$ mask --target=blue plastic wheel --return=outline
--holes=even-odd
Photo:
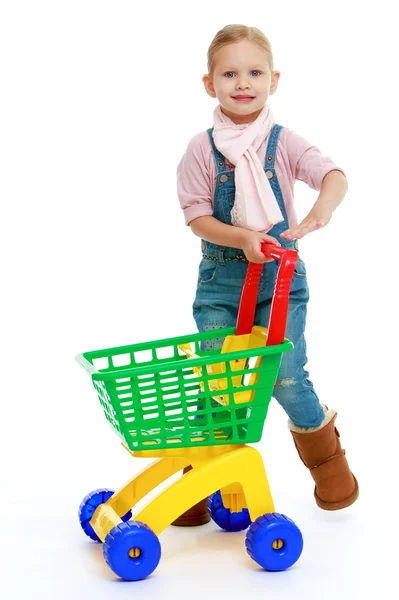
[[[265,569],[271,571],[282,571],[293,565],[299,558],[302,552],[303,546],[303,539],[300,531],[293,521],[284,515],[277,513],[270,513],[262,516],[252,523],[246,535],[246,546],[248,553],[252,559]]]
[[[108,565],[115,574],[126,580],[135,581],[143,579],[152,573],[158,565],[161,555],[161,546],[158,538],[152,530],[146,525],[142,523],[134,521],[128,521],[128,522],[120,524],[113,528],[106,537],[103,546],[103,551],[104,557]]]
[[[222,497],[220,491],[218,491],[208,498],[208,509],[213,520],[221,528],[230,532],[238,532],[247,529],[251,522],[251,521],[247,507],[239,512],[232,512],[223,505]]]
[[[100,488],[89,493],[82,501],[79,508],[79,518],[82,528],[86,535],[94,541],[101,542],[97,535],[90,524],[90,521],[95,511],[100,505],[105,503],[114,493],[114,491],[106,488]],[[132,512],[130,511],[122,517],[122,521],[128,521],[132,516]]]

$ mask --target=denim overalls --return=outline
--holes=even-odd
[[[302,260],[298,258],[290,293],[289,311],[285,336],[294,343],[294,349],[283,354],[278,380],[278,384],[274,391],[274,396],[295,425],[302,428],[318,427],[324,418],[324,412],[304,367],[307,361],[304,335],[307,305],[309,294],[305,266]],[[193,306],[193,315],[199,331],[207,331],[236,325],[239,302],[246,273],[248,262],[242,250],[220,246],[202,240],[203,257],[200,264],[196,296]],[[216,149],[212,136],[212,128],[208,131],[217,170],[213,207],[213,216],[220,221],[231,225],[231,212],[235,197],[234,170],[226,170],[224,156]],[[275,225],[268,233],[279,241],[283,247],[296,248],[296,242],[281,239],[279,235],[289,227],[282,194],[274,166],[278,139],[282,127],[276,124],[270,132],[266,153],[264,169],[283,215],[284,221]],[[278,267],[278,261],[274,260],[264,264],[260,281],[255,320],[256,325],[268,326],[271,303]],[[204,349],[221,348],[224,338],[204,342]]]

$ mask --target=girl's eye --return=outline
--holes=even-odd
[[[234,72],[230,71],[231,72],[227,72],[226,71],[225,76],[228,76],[230,78],[231,73],[233,76],[234,74]],[[261,74],[262,73],[258,70],[254,70],[250,72],[253,73],[257,73]]]

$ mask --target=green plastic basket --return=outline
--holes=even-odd
[[[221,350],[201,351],[202,341],[223,338],[236,332],[235,327],[115,348],[83,353],[76,360],[89,372],[107,420],[130,450],[148,450],[169,448],[251,443],[261,440],[263,427],[281,361],[282,353],[291,349],[293,345],[287,340],[280,344],[221,354]],[[225,406],[214,400],[217,395],[210,382],[222,376],[207,373],[206,365],[225,364],[223,376],[227,381],[227,388],[222,390],[224,395],[228,394],[229,404]],[[254,390],[251,401],[242,403],[235,402],[237,392]],[[198,358],[188,358],[178,344],[190,344]],[[232,370],[230,362],[246,358],[245,367],[242,371]],[[253,373],[258,373],[256,384],[248,383]],[[240,377],[240,385],[234,388],[232,378]],[[256,366],[256,357],[262,357],[260,365]]]

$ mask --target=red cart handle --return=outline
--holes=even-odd
[[[266,345],[274,345],[282,343],[284,339],[288,312],[288,306],[291,283],[298,256],[297,252],[293,250],[283,248],[279,246],[265,242],[261,246],[262,252],[268,257],[280,260],[270,314],[268,329],[268,333]],[[263,264],[249,263],[241,297],[237,320],[236,335],[241,335],[251,333],[254,322],[259,285]]]

